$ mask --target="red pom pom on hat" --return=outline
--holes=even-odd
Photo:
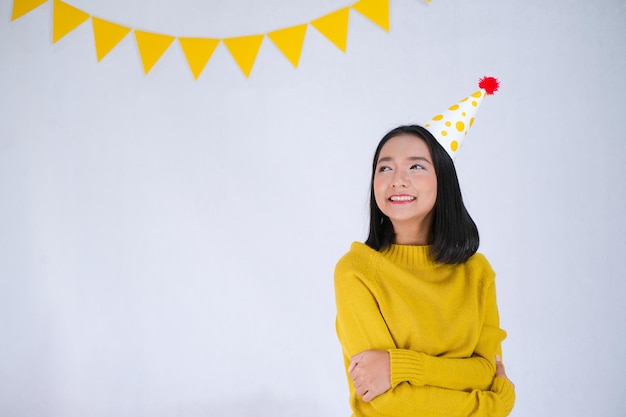
[[[491,77],[487,76],[480,79],[478,84],[480,88],[485,90],[487,95],[493,95],[493,93],[497,91],[499,87],[499,82],[495,77]]]

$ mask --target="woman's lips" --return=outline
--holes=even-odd
[[[401,195],[394,195],[390,196],[388,200],[392,202],[393,203],[408,203],[413,201],[416,200],[416,197],[409,195],[403,194]]]

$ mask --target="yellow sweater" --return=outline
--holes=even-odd
[[[506,378],[495,377],[495,354],[501,354],[500,345],[506,334],[500,327],[496,300],[495,275],[484,255],[476,253],[465,264],[449,265],[434,262],[429,255],[430,246],[413,246],[393,245],[384,251],[378,252],[359,242],[353,242],[350,251],[338,261],[335,272],[335,286],[337,309],[337,332],[343,351],[346,369],[351,356],[366,350],[387,350],[390,354],[392,388],[369,402],[363,402],[356,393],[349,377],[350,403],[355,417],[465,417],[473,416],[504,417],[512,410],[515,399],[514,387]]]

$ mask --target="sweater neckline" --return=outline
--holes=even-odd
[[[391,246],[385,249],[380,252],[383,256],[395,264],[410,268],[430,266],[435,265],[430,255],[430,251],[431,245],[425,245],[417,246],[392,244]]]
[[[405,268],[420,268],[434,266],[436,263],[430,255],[431,245],[422,245],[418,246],[393,244],[379,252],[360,242],[355,242],[370,250],[375,252],[392,263]]]

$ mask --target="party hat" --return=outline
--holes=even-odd
[[[463,140],[469,129],[473,125],[475,116],[480,106],[485,95],[492,95],[499,87],[499,81],[493,77],[484,77],[479,80],[479,90],[461,100],[457,103],[451,106],[442,113],[436,115],[428,122],[424,125],[433,135],[446,150],[453,160],[457,152],[463,144]]]

